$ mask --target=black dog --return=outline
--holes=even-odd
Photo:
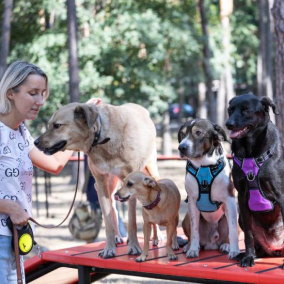
[[[227,128],[231,131],[230,137],[232,140],[232,151],[234,155],[234,163],[232,173],[235,187],[238,191],[239,213],[239,223],[245,234],[245,242],[246,250],[244,254],[240,254],[236,259],[241,260],[241,267],[254,266],[254,257],[273,256],[284,256],[284,229],[283,225],[284,207],[284,163],[282,155],[282,149],[277,128],[270,120],[269,113],[269,106],[276,114],[276,106],[269,98],[265,97],[260,98],[250,94],[234,97],[229,103],[228,111],[229,117],[226,123]]]

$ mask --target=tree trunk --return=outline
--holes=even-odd
[[[162,154],[166,156],[171,156],[172,154],[172,143],[170,127],[170,117],[168,109],[167,111],[165,111],[163,115],[162,130]]]
[[[284,0],[275,0],[273,5],[272,12],[274,18],[275,38],[275,91],[276,105],[278,110],[280,114],[276,116],[276,124],[279,130],[281,140],[283,145],[284,141],[284,112],[282,111],[284,108],[284,98],[283,94],[284,90]]]
[[[204,119],[207,119],[207,113],[206,96],[206,88],[205,83],[201,82],[198,85],[198,107],[197,116]]]
[[[3,16],[2,29],[1,51],[0,58],[0,79],[1,79],[6,69],[7,65],[7,59],[9,52],[9,48],[11,29],[11,18],[13,6],[13,0],[5,0],[5,4]]]
[[[204,2],[204,0],[199,0],[198,7],[199,5],[200,14],[201,18],[202,30],[204,40],[203,49],[204,60],[203,61],[203,67],[205,75],[206,81],[206,97],[208,104],[208,119],[212,121],[212,122],[216,122],[216,104],[214,94],[212,90],[212,73],[210,63],[210,55],[209,38],[207,24],[207,20]]]
[[[184,112],[183,108],[184,102],[184,89],[182,80],[180,78],[179,83],[180,81],[180,86],[177,92],[178,94],[179,101],[179,105],[178,122],[180,126],[183,122]]]
[[[220,85],[220,89],[218,93],[218,102],[217,109],[218,107],[217,117],[218,117],[217,121],[220,126],[225,127],[225,121],[227,117],[227,106],[230,100],[235,96],[234,87],[231,69],[230,60],[230,40],[231,36],[230,25],[230,21],[229,17],[233,11],[233,0],[220,0],[220,12],[221,24],[223,28],[223,33],[222,40],[224,53],[224,72],[221,76]]]
[[[259,0],[258,4],[259,6],[259,37],[260,41],[258,54],[257,71],[257,83],[258,91],[257,96],[266,96],[273,100],[273,86],[272,82],[273,74],[272,64],[273,56],[273,34],[271,28],[271,18],[270,5],[269,0]],[[271,119],[275,122],[275,115],[271,112]]]
[[[79,102],[79,80],[78,61],[77,38],[77,26],[76,9],[75,0],[68,0],[66,1],[67,7],[67,11],[68,33],[68,43],[69,57],[68,61],[69,65],[69,90],[70,102]]]

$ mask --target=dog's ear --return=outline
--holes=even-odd
[[[211,147],[208,153],[208,154],[210,157],[213,153],[215,149],[216,153],[217,154],[221,155],[223,152],[223,150],[221,146],[221,141],[226,141],[230,143],[228,140],[227,136],[225,132],[222,127],[217,124],[213,124],[214,129],[212,134],[213,142]]]
[[[229,142],[229,141],[225,132],[223,128],[217,124],[213,124],[215,132],[215,138],[219,140],[220,141],[225,141]]]
[[[265,112],[269,112],[269,107],[271,107],[274,113],[275,114],[279,114],[276,108],[276,106],[272,100],[270,98],[266,97],[261,97],[260,101],[262,104],[263,108]]]
[[[146,186],[153,188],[156,187],[157,184],[155,180],[149,177],[145,177],[143,180],[143,185]]]
[[[80,105],[76,107],[74,111],[74,120],[80,124],[87,124],[89,128],[93,127],[94,124],[97,119],[98,115],[98,112],[95,111],[93,106],[84,105]]]
[[[186,127],[184,123],[179,129],[178,134],[178,141],[179,143],[183,140],[182,139],[181,131]]]
[[[190,119],[192,120],[189,120],[182,125],[179,129],[178,134],[178,142],[180,143],[183,139],[181,133],[185,128],[189,127],[193,126],[192,125],[195,121],[195,119]]]

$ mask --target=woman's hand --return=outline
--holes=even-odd
[[[29,216],[25,210],[19,205],[15,202],[12,203],[14,203],[10,211],[10,213],[9,215],[11,220],[14,225],[23,226],[27,225],[29,218]]]
[[[27,213],[19,204],[14,201],[5,199],[0,199],[0,212],[5,214],[9,215],[11,220],[13,224],[21,226],[25,226],[27,223],[29,219],[29,215]]]

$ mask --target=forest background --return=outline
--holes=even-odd
[[[166,142],[170,140],[170,121],[168,113],[170,103],[177,103],[183,111],[183,104],[190,104],[198,117],[208,118],[224,127],[227,114],[226,110],[229,100],[236,95],[251,92],[259,96],[268,96],[276,102],[280,115],[272,118],[280,129],[281,137],[284,137],[284,115],[280,111],[284,106],[283,89],[284,59],[284,0],[278,0],[146,0],[140,1],[128,0],[0,0],[1,33],[0,78],[8,64],[15,60],[21,59],[29,61],[41,67],[49,75],[50,89],[50,96],[39,116],[30,126],[34,135],[40,134],[44,129],[49,118],[61,106],[74,101],[84,102],[92,97],[98,97],[107,102],[118,105],[128,102],[138,103],[149,110],[155,122],[162,125],[162,134]],[[180,110],[177,122],[182,123],[184,114]],[[164,153],[169,153],[169,148],[165,142]]]

